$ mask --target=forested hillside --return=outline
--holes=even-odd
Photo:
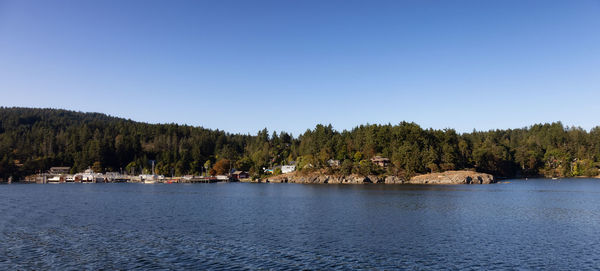
[[[600,157],[600,128],[596,127],[589,132],[580,128],[566,128],[561,123],[539,124],[526,128],[459,134],[451,129],[439,130],[423,129],[416,124],[404,122],[394,125],[362,125],[351,130],[339,132],[328,126],[319,125],[295,138],[284,132],[270,134],[265,128],[254,135],[229,134],[223,131],[173,124],[147,124],[96,113],[85,113],[54,109],[0,108],[0,178],[19,177],[46,170],[52,166],[71,166],[74,173],[92,167],[97,171],[125,171],[138,174],[149,169],[151,159],[156,161],[157,173],[168,175],[198,174],[208,168],[213,173],[223,173],[233,167],[259,175],[263,169],[295,161],[301,170],[321,170],[342,174],[392,174],[407,178],[415,174],[458,169],[472,169],[504,177],[541,175],[552,176],[597,176]],[[371,163],[370,158],[376,155],[391,158],[392,165],[384,169]],[[340,166],[331,168],[327,162],[330,158],[340,160]]]

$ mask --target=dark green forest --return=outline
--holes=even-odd
[[[11,108],[1,107],[0,112],[0,178],[5,179],[11,176],[18,178],[47,170],[53,166],[70,166],[73,173],[92,167],[96,171],[122,171],[135,174],[149,171],[153,159],[156,163],[157,173],[167,175],[200,174],[207,170],[213,174],[226,172],[231,168],[248,171],[256,177],[263,173],[261,169],[294,162],[301,171],[320,171],[332,174],[389,174],[407,178],[416,174],[461,169],[472,169],[502,177],[533,176],[564,177],[577,176],[597,176],[600,163],[600,126],[587,131],[577,127],[565,127],[562,123],[538,124],[526,128],[501,130],[482,131],[460,134],[452,129],[437,130],[425,129],[414,123],[404,122],[394,125],[361,125],[349,131],[336,131],[329,125],[319,125],[296,137],[284,132],[269,132],[265,128],[254,135],[232,134],[224,131],[174,124],[148,124],[97,113],[86,113],[53,109]],[[369,158],[378,155],[391,159],[391,165],[385,168],[372,164]],[[332,167],[326,162],[330,159],[340,160],[340,166]]]

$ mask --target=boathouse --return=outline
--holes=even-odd
[[[235,179],[244,179],[249,178],[249,173],[244,171],[235,171],[230,175]]]

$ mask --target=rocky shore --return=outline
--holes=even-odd
[[[396,184],[486,184],[495,183],[496,181],[492,175],[473,171],[446,171],[448,172],[426,174],[413,177],[409,180],[405,180],[396,176],[363,176],[354,174],[344,176],[330,175],[315,173],[302,174],[296,172],[287,174],[283,174],[262,179],[261,182],[280,183],[293,183],[316,184],[362,184],[373,183]]]
[[[410,179],[407,183],[414,184],[490,184],[496,182],[494,176],[484,173],[480,173],[472,171],[449,171],[441,173],[434,173],[416,176]]]

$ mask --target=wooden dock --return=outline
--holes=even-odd
[[[188,180],[186,180],[186,182],[191,183],[215,183],[220,181],[217,178],[213,177],[201,177],[199,178],[192,178]]]

